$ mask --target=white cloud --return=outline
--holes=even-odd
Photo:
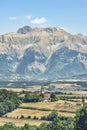
[[[31,19],[32,15],[27,15],[25,16],[29,21]]]
[[[13,21],[17,19],[17,17],[13,16],[9,16],[9,20]]]
[[[32,24],[42,24],[46,23],[46,18],[44,17],[40,17],[42,18],[37,18],[31,21]]]

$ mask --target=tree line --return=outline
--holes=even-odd
[[[7,113],[7,112],[11,112],[12,111],[19,106],[21,102],[19,98],[18,97],[17,93],[10,91],[4,90],[6,89],[1,89],[0,92],[0,116],[1,116]]]

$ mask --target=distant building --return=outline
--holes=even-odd
[[[43,100],[45,102],[51,101],[50,100],[50,93],[45,93],[45,89],[44,86],[41,86],[40,94],[43,94],[44,95]]]
[[[44,86],[41,86],[40,94],[44,94],[45,93],[45,89]]]
[[[50,101],[50,95],[51,94],[47,93],[45,94],[44,95],[44,102],[46,102]]]

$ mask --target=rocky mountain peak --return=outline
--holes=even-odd
[[[24,27],[18,29],[17,32],[19,34],[26,34],[30,32],[31,30],[32,32],[32,27],[28,26],[24,26]]]
[[[17,33],[9,33],[0,36],[0,74],[6,75],[6,74],[10,75],[14,74],[15,75],[10,78],[18,76],[17,75],[21,78],[22,75],[26,79],[25,75],[32,79],[33,78],[40,79],[38,78],[51,79],[56,79],[61,78],[72,77],[75,75],[87,75],[87,36],[81,35],[83,34],[73,35],[60,28],[55,27],[37,28],[39,27],[33,28],[29,26],[25,26],[23,27],[18,29]]]

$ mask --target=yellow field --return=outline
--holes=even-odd
[[[13,123],[17,126],[24,126],[26,124],[34,125],[38,126],[42,123],[47,121],[36,120],[32,120],[24,119],[19,119],[5,118],[0,118],[0,125],[4,125],[6,123],[12,122]]]
[[[59,100],[59,101],[53,102],[45,102],[31,103],[22,103],[21,106],[26,107],[40,108],[45,108],[53,110],[64,110],[76,112],[75,111],[81,107],[76,105],[77,103],[78,102],[74,102]]]
[[[53,83],[51,84],[49,84],[55,86],[57,88],[68,88],[77,87],[77,85],[75,84],[71,85],[73,84],[66,84],[68,83],[64,84],[60,83],[61,84]]]
[[[9,91],[18,92],[20,92],[24,90],[25,91],[32,91],[30,92],[40,91],[41,90],[41,86],[38,86],[37,85],[27,88],[9,88],[11,87],[5,88],[0,88],[1,89],[5,89]]]
[[[58,112],[59,117],[60,116],[69,117],[75,117],[75,114],[73,113],[62,112]]]
[[[42,111],[36,110],[24,109],[18,108],[13,111],[6,114],[8,116],[6,117],[13,118],[20,118],[22,114],[23,116],[24,114],[24,117],[32,116],[30,117],[33,118],[35,116],[39,118],[42,116],[46,116],[51,112],[49,111]]]
[[[77,105],[78,104],[81,102],[76,103],[78,102],[73,102],[60,100],[59,101],[53,102],[45,102],[31,103],[22,103],[21,106],[24,107],[41,108],[39,109],[45,108],[46,110],[46,108],[51,110],[55,110],[59,111],[58,114],[58,115],[63,116],[70,117],[74,117],[75,115],[76,114],[72,113],[66,111],[76,112],[77,108],[78,109],[82,107]],[[67,112],[60,112],[61,110],[65,111]]]
[[[24,90],[25,92],[26,90],[27,89],[17,88],[0,88],[1,89],[5,89],[9,91],[18,92],[20,92]]]

